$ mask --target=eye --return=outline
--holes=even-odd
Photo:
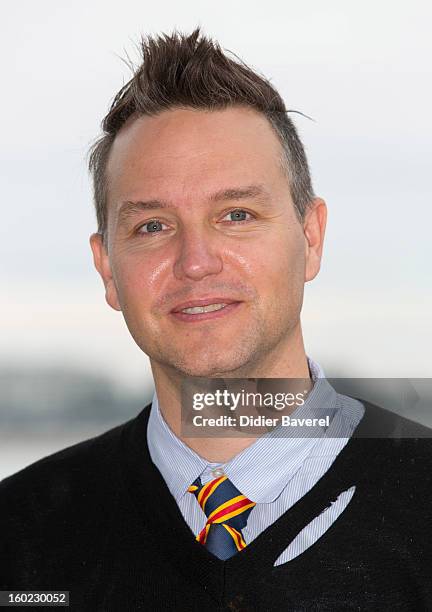
[[[142,225],[137,229],[137,233],[139,234],[152,233],[157,233],[164,229],[164,227],[168,227],[167,226],[158,220],[151,220],[146,223]]]
[[[223,218],[224,219],[229,216],[230,217],[227,221],[236,222],[240,222],[249,220],[247,217],[248,214],[252,219],[252,214],[242,209],[235,209],[226,214]]]

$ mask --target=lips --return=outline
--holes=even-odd
[[[221,320],[230,315],[238,310],[243,302],[220,296],[214,296],[216,297],[197,298],[177,305],[172,309],[171,314],[177,322],[184,324],[198,324],[202,322],[207,322]]]
[[[178,304],[170,312],[176,313],[180,312],[188,308],[196,308],[208,306],[213,305],[220,305],[222,304],[227,305],[240,302],[239,301],[231,298],[220,296],[213,297],[209,297],[199,298]]]

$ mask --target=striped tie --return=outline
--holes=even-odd
[[[213,554],[224,561],[247,546],[240,531],[247,525],[247,519],[252,509],[256,504],[243,495],[239,491],[226,476],[220,476],[202,486],[199,476],[188,489],[196,498],[207,517],[206,524],[196,539],[202,544]]]

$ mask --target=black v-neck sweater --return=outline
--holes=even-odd
[[[269,611],[408,610],[418,612],[432,609],[432,509],[430,487],[432,460],[431,431],[365,402],[366,413],[353,436],[324,475],[309,492],[238,554],[224,562],[211,555],[194,537],[149,454],[146,439],[149,405],[134,419],[102,435],[49,456],[0,483],[0,590],[70,590],[70,609],[79,612],[165,611]],[[291,561],[275,567],[274,562],[300,530],[353,484],[357,489],[347,508],[317,542]],[[375,434],[377,418],[385,432],[418,437],[407,439],[361,437]]]

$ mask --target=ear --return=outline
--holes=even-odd
[[[112,274],[108,254],[104,244],[102,235],[98,233],[95,233],[90,236],[90,243],[93,255],[94,264],[102,279],[105,287],[105,298],[108,304],[114,309],[118,311],[122,311],[118,299],[117,289],[116,289]]]
[[[306,256],[305,261],[305,283],[315,278],[319,271],[320,267],[327,217],[327,208],[324,200],[320,198],[314,198],[308,208],[304,218],[303,226],[305,241]]]

